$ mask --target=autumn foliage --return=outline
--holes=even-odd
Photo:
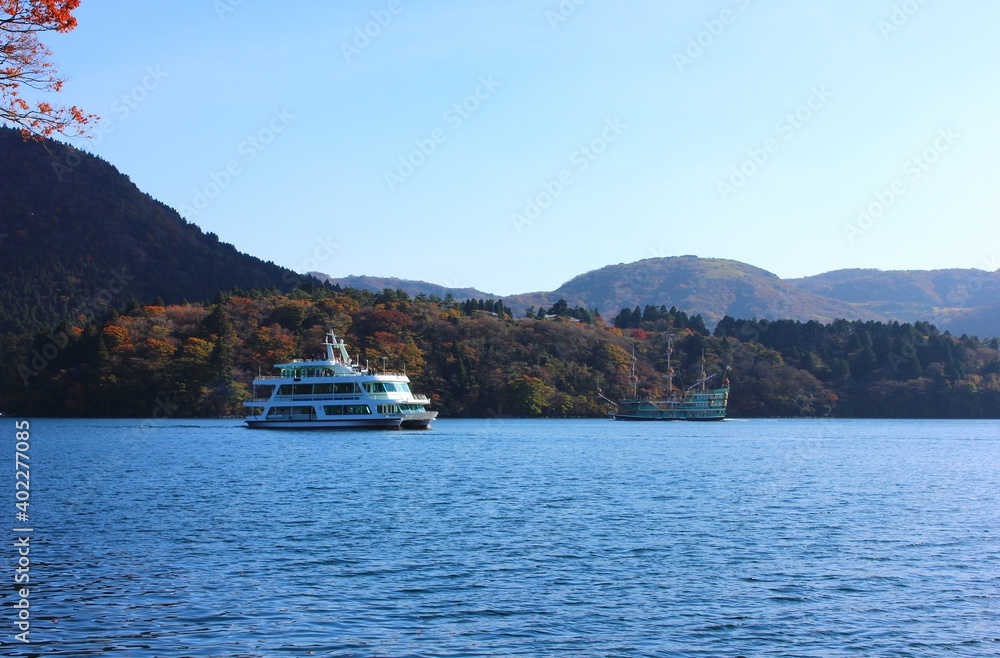
[[[72,12],[79,6],[80,0],[0,0],[0,123],[20,128],[23,136],[38,139],[58,133],[66,135],[82,134],[86,125],[97,117],[85,114],[79,107],[56,106],[46,101],[25,97],[25,90],[32,90],[29,94],[60,91],[65,79],[57,73],[50,59],[51,53],[38,37],[41,32],[70,32],[77,24]]]

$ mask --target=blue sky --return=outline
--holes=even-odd
[[[790,278],[850,267],[891,269],[996,268],[1000,257],[1000,198],[994,193],[1000,140],[1000,42],[995,37],[1000,1],[946,3],[939,0],[822,0],[806,3],[725,0],[702,2],[563,0],[454,1],[418,0],[264,3],[251,0],[109,2],[83,0],[74,33],[45,36],[58,68],[71,79],[58,98],[104,117],[86,148],[108,160],[147,192],[241,250],[300,271],[404,277],[504,294],[552,289],[579,273],[616,263],[683,254],[738,259]]]

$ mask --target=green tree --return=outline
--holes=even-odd
[[[506,411],[516,416],[529,417],[536,417],[541,415],[545,406],[547,398],[547,387],[542,379],[525,375],[521,375],[509,380],[505,388]]]

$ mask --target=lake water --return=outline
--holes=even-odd
[[[976,656],[1000,654],[1000,423],[971,421],[732,420],[721,423],[623,423],[606,420],[440,420],[431,431],[304,433],[247,430],[237,421],[37,421],[31,427],[31,645],[13,641],[16,596],[11,589],[4,607],[2,655],[265,656]],[[12,421],[3,448],[11,509],[14,502]],[[17,551],[8,542],[5,576],[12,582]]]

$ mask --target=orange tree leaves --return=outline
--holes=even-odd
[[[54,106],[44,101],[30,101],[22,94],[24,87],[39,92],[59,92],[65,79],[57,73],[49,60],[51,53],[38,38],[38,32],[70,32],[77,24],[72,12],[79,6],[80,0],[0,0],[0,124],[8,124],[20,128],[23,136],[38,139],[58,133],[65,135],[83,134],[85,126],[97,117],[85,114],[79,107]]]

